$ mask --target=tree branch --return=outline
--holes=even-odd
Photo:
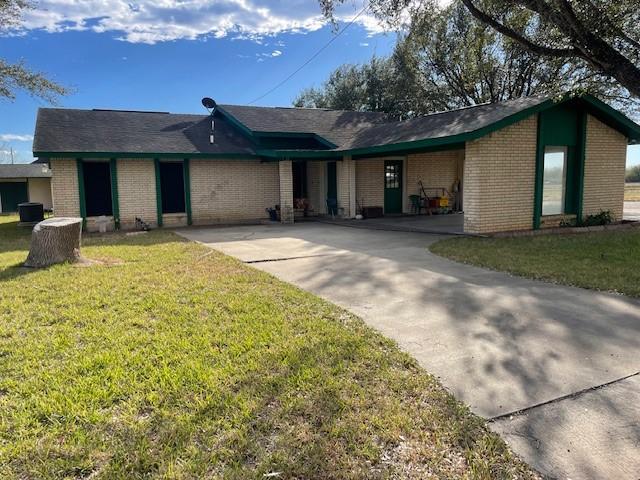
[[[473,16],[482,22],[488,24],[497,31],[510,38],[522,44],[529,50],[536,54],[555,57],[580,56],[580,52],[574,48],[552,48],[537,44],[514,30],[506,26],[495,19],[490,15],[482,11],[475,6],[472,0],[461,0]]]

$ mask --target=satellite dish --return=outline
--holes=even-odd
[[[210,111],[215,109],[216,107],[216,103],[213,99],[208,97],[204,97],[202,100],[202,105]]]

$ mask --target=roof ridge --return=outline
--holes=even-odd
[[[386,112],[366,111],[353,110],[337,109],[318,107],[302,107],[274,106],[256,106],[250,105],[228,104],[220,104],[221,108],[230,107],[253,108],[266,109],[275,110],[273,109],[292,110],[301,110],[322,111],[337,112],[360,113],[367,114],[386,115],[390,114]]]

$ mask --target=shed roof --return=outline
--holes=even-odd
[[[2,164],[0,167],[0,178],[6,179],[25,178],[50,178],[52,175],[51,171],[45,164]]]

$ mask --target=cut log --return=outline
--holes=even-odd
[[[66,262],[74,262],[80,259],[80,245],[82,226],[82,218],[67,218],[61,217],[48,219],[38,223],[33,229],[29,254],[23,266],[30,267],[40,268],[59,263]]]

